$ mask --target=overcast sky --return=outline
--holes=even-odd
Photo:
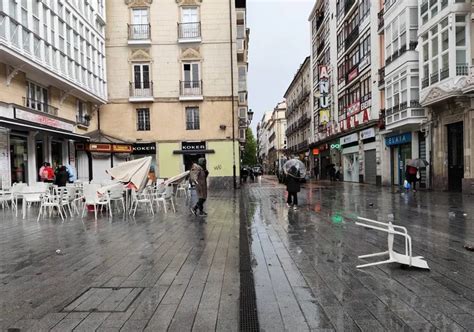
[[[251,128],[255,131],[256,125],[262,118],[265,111],[272,110],[282,98],[299,66],[310,53],[310,31],[308,19],[311,10],[316,0],[247,0],[247,24],[250,29],[249,64],[248,82],[249,96],[249,108],[253,109],[254,115]]]

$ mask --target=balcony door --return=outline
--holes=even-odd
[[[38,85],[28,81],[27,87],[27,91],[26,106],[33,109],[44,112],[48,112],[48,90]]]
[[[148,17],[148,10],[145,8],[138,8],[132,10],[132,30],[134,39],[147,39],[149,38],[149,34],[148,30],[149,26]]]
[[[200,78],[199,67],[199,63],[184,63],[183,66],[183,88],[185,95],[197,95],[201,94],[200,83],[201,85]]]
[[[134,96],[151,96],[150,83],[150,69],[149,64],[133,64],[134,78]]]
[[[462,180],[464,176],[464,146],[463,137],[464,133],[463,126],[463,122],[458,122],[447,126],[448,142],[448,186],[450,191],[462,191]]]

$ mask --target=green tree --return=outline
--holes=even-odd
[[[257,144],[255,138],[251,129],[247,127],[246,132],[246,141],[242,158],[242,165],[253,165],[257,164]]]

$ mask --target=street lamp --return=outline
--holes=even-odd
[[[252,109],[249,109],[247,113],[248,117],[248,120],[249,124],[250,124],[253,118],[254,111],[253,113]]]

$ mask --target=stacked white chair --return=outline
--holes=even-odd
[[[164,191],[162,189],[156,193],[153,200],[156,202],[158,209],[160,201],[163,205],[163,207],[166,214],[167,212],[167,203],[171,203],[170,204],[174,212],[176,212],[176,211],[173,199],[173,186],[170,184],[166,185],[165,184]]]
[[[98,207],[103,207],[107,205],[110,217],[112,217],[112,211],[109,196],[107,192],[100,196],[97,192],[101,185],[92,183],[90,184],[84,184],[83,192],[85,201],[83,210],[82,217],[84,217],[88,205],[94,206],[95,221],[97,219],[97,215]]]
[[[143,191],[138,193],[134,190],[131,191],[132,200],[131,207],[129,213],[130,214],[134,213],[133,214],[134,217],[139,204],[144,204],[146,208],[149,205],[149,209],[153,216],[154,215],[153,204],[152,196],[150,192],[150,187],[146,187]]]

